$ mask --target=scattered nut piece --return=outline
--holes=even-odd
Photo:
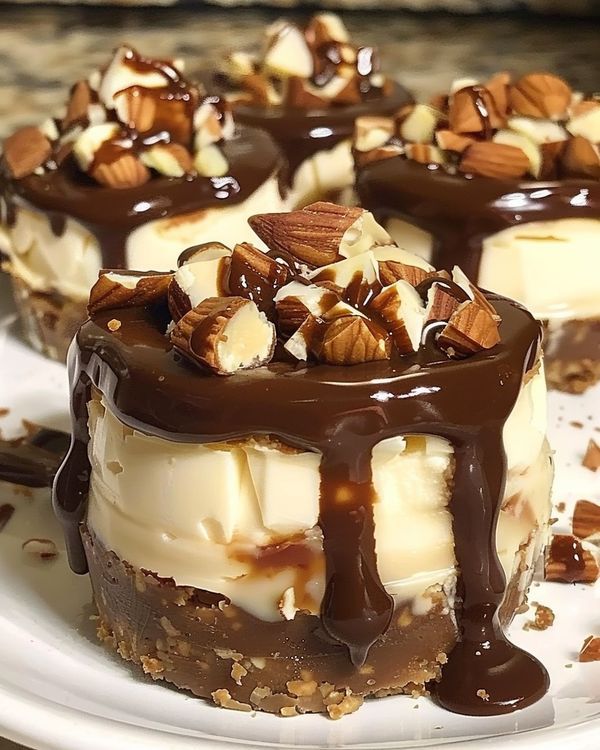
[[[581,648],[578,658],[579,662],[587,662],[600,661],[600,637],[590,635],[585,640]]]
[[[600,447],[592,437],[589,441],[582,463],[583,466],[591,471],[596,472],[600,467]]]
[[[524,76],[509,88],[509,102],[511,107],[520,114],[525,116],[541,118],[559,119],[565,115],[572,99],[572,91],[569,85],[562,79],[557,76],[545,73],[533,73]]]
[[[581,542],[572,535],[562,534],[554,534],[547,550],[545,566],[545,579],[551,581],[569,583],[594,583],[600,575],[598,564],[593,554],[582,546]]]
[[[52,540],[43,538],[32,538],[22,543],[22,548],[27,554],[45,561],[49,561],[55,559],[58,555],[58,551],[56,545]]]
[[[530,165],[529,159],[520,148],[490,141],[482,141],[471,144],[464,152],[458,168],[462,173],[498,178],[516,178],[524,176],[528,170]]]
[[[386,331],[364,317],[355,315],[349,315],[337,318],[327,324],[322,336],[322,340],[315,353],[321,361],[334,365],[349,365],[373,361],[390,359],[391,350],[391,340]]]
[[[535,604],[535,608],[534,619],[526,622],[523,629],[542,631],[546,630],[554,624],[555,616],[551,608],[540,604]]]
[[[112,319],[107,322],[107,327],[111,332],[115,332],[120,329],[122,324],[120,323],[122,322],[117,319]]]
[[[392,285],[384,288],[369,304],[369,309],[375,311],[381,318],[390,334],[399,353],[403,354],[417,351],[419,347],[426,313],[421,297],[415,289],[407,281],[399,280]]]
[[[578,500],[575,507],[572,525],[574,535],[580,539],[585,539],[600,538],[600,505],[587,500]]]
[[[219,706],[224,708],[236,710],[244,712],[250,712],[253,710],[251,705],[234,700],[228,690],[222,688],[211,693],[214,703]]]
[[[484,689],[478,689],[476,693],[477,697],[478,697],[485,702],[488,702],[490,697],[488,692]]]
[[[352,695],[346,695],[339,703],[330,705],[327,706],[327,711],[331,719],[338,720],[344,716],[355,712],[362,706],[364,699],[362,696],[350,694]]]
[[[124,149],[122,155],[110,162],[101,162],[94,165],[91,171],[91,175],[97,182],[110,188],[119,189],[126,189],[136,187],[145,184],[150,178],[150,173],[148,169],[136,155],[126,152]]]

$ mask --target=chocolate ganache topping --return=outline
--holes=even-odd
[[[147,221],[201,211],[227,202],[240,203],[282,167],[280,152],[267,134],[248,127],[236,129],[228,103],[216,96],[207,96],[200,87],[184,78],[181,61],[147,59],[127,46],[119,47],[107,67],[74,84],[64,118],[47,120],[39,127],[24,127],[5,140],[0,176],[0,192],[4,200],[7,224],[14,222],[15,208],[21,205],[48,214],[55,235],[63,234],[67,218],[77,219],[97,238],[105,267],[124,267],[126,238],[133,229]]]
[[[290,163],[290,178],[302,162],[318,151],[331,149],[342,141],[351,138],[356,117],[369,114],[391,115],[413,99],[408,92],[381,72],[377,50],[373,47],[353,45],[341,19],[330,12],[314,15],[303,29],[286,20],[280,20],[267,27],[261,54],[238,51],[228,54],[222,71],[217,74],[216,81],[231,103],[240,122],[267,130],[281,146]]]
[[[65,529],[71,565],[77,573],[87,571],[79,526],[85,519],[89,479],[87,403],[97,388],[119,419],[135,430],[173,441],[211,443],[263,435],[321,455],[320,516],[326,568],[326,588],[319,618],[326,637],[346,648],[355,667],[362,665],[372,644],[386,632],[395,607],[378,574],[374,533],[371,452],[378,441],[404,434],[440,435],[454,446],[455,468],[451,507],[460,580],[458,585],[460,641],[450,656],[437,691],[438,700],[453,711],[470,714],[502,714],[530,704],[545,694],[549,678],[540,663],[504,638],[497,613],[505,591],[505,580],[495,549],[495,526],[507,478],[502,429],[517,400],[526,373],[537,367],[541,327],[526,310],[509,300],[477,290],[457,267],[451,276],[393,245],[387,234],[365,210],[318,203],[289,214],[258,214],[249,223],[272,251],[264,255],[247,242],[231,250],[215,242],[186,252],[177,271],[169,274],[103,272],[90,297],[90,320],[82,326],[71,348],[69,365],[72,388],[73,442],[54,485],[54,507]],[[482,688],[490,699],[479,698]]]
[[[433,234],[433,264],[446,269],[458,263],[471,278],[477,277],[484,238],[515,224],[566,218],[600,218],[600,102],[596,96],[584,97],[555,75],[535,72],[514,81],[508,73],[499,73],[484,83],[470,80],[457,80],[448,95],[436,96],[431,103],[405,107],[395,118],[363,118],[357,122],[353,149],[358,170],[357,189],[363,205],[373,210],[379,221],[397,217]]]

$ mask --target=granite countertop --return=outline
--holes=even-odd
[[[258,40],[263,25],[277,17],[279,12],[258,9],[174,8],[139,9],[11,6],[3,8],[0,30],[0,138],[21,125],[42,120],[61,107],[72,82],[106,61],[110,50],[122,41],[128,41],[149,55],[184,55],[191,73],[211,67],[225,49],[242,47]],[[598,26],[589,21],[519,16],[454,17],[446,15],[423,16],[388,11],[384,12],[350,12],[343,15],[353,35],[364,43],[378,45],[386,68],[419,96],[428,96],[447,86],[454,77],[470,75],[488,75],[500,69],[511,69],[518,72],[542,68],[562,73],[574,86],[587,91],[600,90],[597,74]],[[16,750],[16,745],[0,739],[0,750]]]
[[[259,39],[262,27],[281,13],[272,10],[233,8],[225,10],[214,8],[96,8],[11,6],[3,9],[0,30],[0,137],[18,126],[39,121],[60,107],[72,82],[107,60],[110,50],[123,40],[139,46],[140,51],[158,55],[183,55],[189,72],[210,68],[225,49],[243,47]],[[544,69],[560,72],[575,86],[590,91],[600,88],[597,78],[598,25],[592,21],[525,16],[484,16],[472,17],[441,15],[426,16],[389,11],[371,12],[345,12],[343,16],[356,40],[379,46],[385,67],[419,95],[427,96],[445,87],[456,76],[489,74],[503,68],[521,71]]]

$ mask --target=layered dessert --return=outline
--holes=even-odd
[[[228,55],[216,80],[231,103],[240,122],[267,130],[280,146],[289,162],[290,205],[297,208],[319,199],[349,199],[354,179],[351,144],[354,121],[361,115],[393,115],[412,99],[406,90],[381,72],[377,51],[374,47],[354,45],[340,17],[330,13],[315,14],[303,29],[286,20],[277,21],[266,29],[262,50],[256,52],[236,51]]]
[[[549,680],[541,664],[509,642],[502,632],[523,602],[548,531],[552,466],[546,438],[545,385],[540,349],[541,325],[519,304],[475,288],[460,269],[445,274],[397,246],[367,211],[318,202],[298,212],[256,215],[249,223],[270,250],[265,254],[246,241],[232,248],[213,242],[185,252],[175,273],[105,271],[90,293],[90,318],[77,333],[70,354],[74,438],[54,486],[55,509],[65,529],[71,565],[77,573],[90,573],[104,641],[147,673],[227,708],[291,715],[320,711],[336,719],[359,708],[365,698],[401,693],[421,694],[435,686],[436,699],[451,710],[469,714],[500,714],[526,706],[544,694]]]
[[[172,269],[182,249],[217,235],[230,244],[245,239],[248,215],[282,204],[279,180],[282,164],[279,150],[267,134],[248,127],[236,128],[228,104],[215,96],[207,97],[201,88],[185,78],[181,61],[150,59],[125,46],[118,49],[107,66],[73,85],[64,116],[47,120],[38,127],[24,127],[5,140],[0,168],[0,250],[4,253],[27,338],[39,350],[61,360],[76,329],[85,318],[86,300],[100,268]]]
[[[394,236],[401,236],[402,246],[417,251],[439,267],[447,269],[458,263],[478,284],[524,303],[547,327],[545,346],[547,376],[551,386],[578,394],[600,379],[600,296],[598,292],[600,223],[600,100],[577,93],[562,78],[546,73],[532,73],[515,80],[503,72],[484,82],[461,79],[454,83],[447,96],[436,97],[430,105],[418,104],[388,121],[363,119],[356,127],[355,154],[359,169],[357,187],[363,206],[373,210]]]

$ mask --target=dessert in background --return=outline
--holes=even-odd
[[[148,59],[126,46],[120,47],[106,67],[74,85],[63,117],[46,120],[40,127],[24,127],[5,140],[0,175],[0,250],[4,252],[26,336],[36,349],[62,360],[73,334],[84,318],[88,293],[102,267],[171,270],[183,248],[216,235],[231,243],[245,238],[247,216],[274,205],[283,206],[278,180],[282,163],[279,150],[267,134],[247,127],[236,128],[228,104],[217,97],[207,97],[200,88],[183,77],[181,61]]]
[[[227,57],[223,72],[217,76],[240,122],[267,130],[281,147],[289,162],[290,206],[298,207],[319,199],[349,197],[355,179],[350,147],[354,123],[358,116],[368,114],[391,115],[412,99],[407,91],[380,71],[376,48],[355,46],[340,18],[330,12],[314,15],[303,29],[286,20],[277,21],[266,29],[264,44],[260,52],[235,51]]]
[[[271,251],[266,255],[246,241],[231,248],[215,242],[185,252],[175,273],[104,272],[90,293],[90,318],[76,335],[70,358],[74,440],[55,484],[55,509],[65,529],[72,569],[90,575],[100,616],[100,638],[147,673],[230,709],[267,711],[285,716],[320,711],[336,719],[359,708],[365,697],[421,693],[435,680],[437,700],[455,712],[492,715],[518,709],[542,697],[548,677],[537,660],[507,642],[502,631],[524,600],[548,527],[552,465],[546,438],[545,382],[540,352],[541,325],[513,301],[477,289],[457,267],[450,276],[398,247],[367,211],[318,202],[299,212],[256,215],[249,223]]]
[[[600,378],[600,149],[600,100],[574,92],[563,79],[547,73],[534,73],[515,79],[502,72],[484,82],[457,80],[447,96],[439,96],[432,104],[408,107],[392,119],[365,119],[358,123],[354,147],[359,170],[357,188],[362,204],[373,211],[403,245],[429,258],[437,267],[450,268],[457,263],[480,285],[520,301],[547,325],[545,344],[547,378],[551,386],[579,394]]]

